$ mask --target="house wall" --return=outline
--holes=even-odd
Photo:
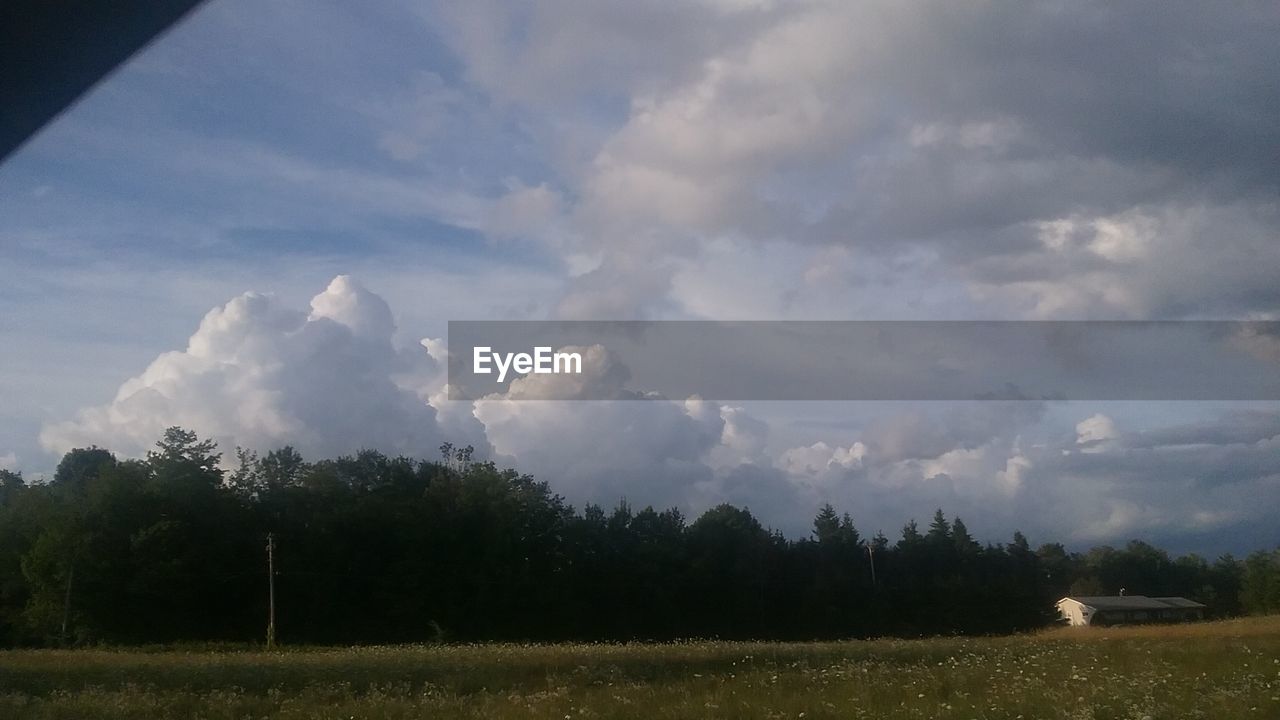
[[[1062,599],[1056,605],[1061,617],[1071,626],[1138,624],[1161,621],[1166,622],[1191,621],[1203,619],[1203,610],[1196,608],[1171,608],[1167,610],[1107,610],[1095,611],[1091,608],[1071,599]]]
[[[1057,606],[1061,616],[1067,620],[1070,626],[1084,626],[1089,624],[1090,620],[1090,613],[1088,608],[1081,603],[1071,600],[1061,600]]]

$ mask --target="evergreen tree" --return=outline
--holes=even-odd
[[[833,543],[839,541],[840,529],[840,519],[831,503],[825,503],[820,509],[814,520],[813,538],[820,543]]]
[[[935,513],[934,517],[925,536],[927,541],[936,547],[943,547],[950,543],[952,535],[952,526],[946,519],[941,509],[937,509]]]
[[[118,460],[101,447],[76,449],[65,455],[53,482],[29,484],[18,474],[0,470],[0,644],[125,643],[261,639],[266,611],[264,549],[268,531],[275,536],[281,640],[302,643],[522,640],[670,639],[679,637],[796,638],[1007,632],[1041,627],[1052,619],[1052,602],[1066,594],[1111,594],[1124,587],[1134,594],[1181,595],[1206,603],[1214,616],[1280,610],[1280,551],[1256,552],[1242,563],[1227,555],[1211,563],[1195,554],[1175,558],[1146,542],[1073,553],[1052,542],[1033,549],[1018,531],[1008,545],[980,546],[959,517],[949,522],[940,509],[924,535],[911,520],[895,545],[879,532],[865,544],[850,516],[825,503],[815,515],[812,537],[793,541],[762,525],[747,509],[721,504],[688,523],[676,509],[586,506],[578,513],[550,490],[549,483],[475,459],[472,449],[445,445],[438,463],[370,451],[310,463],[288,446],[260,456],[238,449],[236,468],[225,481],[216,444],[182,428],[170,428],[144,461]]]

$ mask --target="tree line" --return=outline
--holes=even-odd
[[[910,521],[893,543],[882,534],[864,538],[850,516],[825,505],[817,512],[811,537],[793,540],[765,527],[747,509],[721,504],[690,522],[677,509],[571,507],[543,481],[472,458],[472,450],[444,445],[438,461],[386,456],[374,451],[310,463],[289,446],[260,456],[242,449],[228,472],[214,443],[180,428],[170,428],[145,459],[127,460],[97,446],[69,451],[49,482],[28,483],[15,472],[0,471],[0,644],[13,645],[262,640],[267,616],[267,534],[275,539],[277,636],[285,643],[367,643],[452,641],[661,640],[692,637],[803,639],[951,633],[1003,633],[1037,628],[1053,621],[1052,601],[1066,594],[1182,595],[1206,603],[1214,616],[1280,611],[1280,551],[1255,553],[1246,559],[1177,557],[1141,541],[1074,554],[1055,542],[1033,548],[1020,532],[1006,544],[979,544],[960,518],[948,519],[940,509],[926,529]]]

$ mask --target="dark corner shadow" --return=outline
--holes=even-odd
[[[105,76],[196,7],[204,0],[130,0],[122,3],[105,0],[7,0],[0,4],[0,163],[6,159],[38,131],[67,108]]]

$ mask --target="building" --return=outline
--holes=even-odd
[[[1071,626],[1112,625],[1171,622],[1183,622],[1203,619],[1206,605],[1181,597],[1152,597],[1122,594],[1118,596],[1094,596],[1064,597],[1055,604],[1065,623]]]

